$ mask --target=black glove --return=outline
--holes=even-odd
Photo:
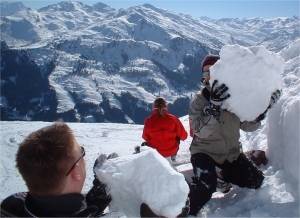
[[[266,112],[268,111],[265,111],[265,112],[259,115],[255,120],[256,122],[260,122],[261,121],[266,117]]]
[[[100,154],[98,158],[95,160],[93,168],[94,178],[93,182],[93,186],[91,190],[90,189],[89,193],[92,192],[91,194],[92,194],[96,191],[99,190],[100,185],[102,187],[101,189],[105,188],[105,185],[97,178],[96,173],[96,169],[101,167],[106,160],[107,160],[107,156],[104,154]]]
[[[227,93],[228,89],[228,87],[224,84],[222,84],[218,86],[218,81],[216,80],[214,80],[211,88],[210,95],[210,101],[213,105],[220,106],[222,105],[222,102],[230,97],[230,94]]]
[[[278,101],[281,95],[281,91],[280,90],[276,90],[276,91],[272,93],[270,101],[268,108],[269,109]]]
[[[108,159],[119,157],[117,153],[112,153],[107,156],[104,154],[99,155],[99,156],[95,161],[93,168],[94,175],[93,186],[86,196],[86,201],[88,205],[94,205],[98,207],[100,211],[103,211],[111,201],[111,197],[106,191],[106,185],[100,181],[96,175],[96,169],[102,166],[104,162]]]
[[[100,168],[106,160],[118,157],[118,154],[114,152],[112,154],[111,152],[108,156],[104,154],[100,154],[97,159],[96,159],[94,163],[93,170],[94,174],[96,174],[96,171],[95,173],[96,168]]]
[[[96,169],[101,167],[106,160],[107,160],[107,156],[104,154],[100,154],[96,160],[95,160],[93,168],[94,175],[96,175]]]
[[[89,206],[92,205],[94,205],[98,207],[100,211],[102,211],[103,213],[104,210],[108,205],[111,201],[111,197],[106,191],[106,185],[104,184],[96,178],[96,175],[95,178],[93,182],[93,186],[86,196],[86,201]]]
[[[217,105],[215,105],[211,103],[210,104],[204,107],[203,110],[203,115],[206,116],[211,116],[211,115],[215,117],[215,118],[219,118],[220,117],[220,113],[221,107]]]
[[[143,142],[142,141],[141,146],[148,146],[147,142]]]
[[[93,168],[94,176],[93,185],[89,192],[87,193],[86,198],[87,205],[89,206],[93,205],[97,207],[99,211],[103,212],[104,210],[108,205],[111,201],[111,197],[106,191],[106,185],[101,182],[97,177],[95,172],[96,168],[100,167],[106,160],[106,155],[102,154],[95,160],[95,162]]]
[[[112,152],[114,153],[110,153],[107,157],[107,160],[110,159],[116,158],[120,156],[115,152]]]
[[[135,146],[134,150],[134,154],[140,153],[141,151],[141,147],[139,146]]]
[[[188,217],[190,209],[190,201],[188,197],[185,204],[186,205],[182,208],[182,212],[176,217]]]
[[[104,154],[100,154],[98,158],[95,160],[93,168],[94,177],[93,184],[95,186],[100,186],[98,185],[105,186],[97,177],[96,174],[96,169],[101,167],[106,160],[118,157],[118,154],[114,152],[112,153],[107,156]]]
[[[255,119],[256,122],[259,122],[263,120],[266,116],[267,112],[279,99],[281,95],[281,91],[280,90],[276,90],[276,91],[272,93],[270,100],[270,102],[266,110]]]

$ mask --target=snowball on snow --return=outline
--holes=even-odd
[[[183,175],[172,168],[167,160],[160,155],[156,150],[151,149],[140,153],[107,160],[100,168],[96,169],[97,177],[108,186],[109,192],[112,197],[112,201],[110,207],[112,211],[116,210],[121,211],[127,216],[132,217],[140,216],[140,206],[143,202],[149,205],[153,212],[159,215],[167,217],[175,217],[180,214],[188,196],[189,188]]]
[[[211,81],[216,79],[219,81],[219,85],[223,83],[227,85],[229,89],[228,92],[232,96],[224,102],[222,107],[234,113],[239,117],[241,121],[252,121],[265,111],[270,102],[270,98],[273,92],[282,87],[281,82],[282,84],[281,74],[283,73],[284,65],[283,59],[275,53],[268,51],[264,46],[248,47],[248,48],[237,45],[227,45],[222,47],[220,54],[220,60],[210,69],[211,75]]]

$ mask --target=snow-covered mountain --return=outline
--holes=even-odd
[[[225,19],[215,20],[204,17],[196,18],[182,14],[175,14],[148,4],[117,10],[101,3],[90,6],[79,2],[65,1],[36,10],[27,8],[18,3],[1,3],[1,8],[12,8],[8,14],[2,14],[0,22],[1,40],[6,41],[1,43],[1,115],[3,120],[53,120],[61,118],[67,121],[141,123],[151,109],[151,103],[157,95],[165,97],[170,103],[169,107],[172,112],[180,116],[186,114],[190,97],[198,88],[200,76],[200,60],[208,53],[217,53],[224,44],[257,45],[265,45],[268,49],[278,52],[300,37],[299,17],[266,19],[261,18],[245,19]],[[14,11],[14,4],[19,6]]]
[[[28,10],[30,8],[26,8],[23,4],[22,2],[14,2],[5,1],[1,2],[0,6],[1,16],[6,16],[13,15],[19,12],[20,11]]]

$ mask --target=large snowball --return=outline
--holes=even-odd
[[[182,212],[181,211],[185,204],[189,192],[189,188],[183,175],[172,168],[167,160],[160,155],[156,150],[152,149],[140,153],[128,156],[111,159],[105,162],[102,167],[96,170],[96,174],[101,181],[108,185],[112,198],[111,209],[123,212],[126,216],[133,217],[141,216],[139,212],[141,203],[143,202],[149,205],[156,214],[167,217],[175,217]]]
[[[264,46],[252,47],[247,48],[237,45],[225,45],[220,52],[220,59],[211,69],[211,81],[217,79],[220,83],[218,84],[225,83],[229,88],[230,98],[224,102],[223,107],[224,108],[234,113],[239,117],[241,121],[252,121],[260,114],[265,111],[270,101],[271,94],[276,90],[281,88],[281,77],[284,67],[284,62],[282,58],[275,53],[268,51]]]

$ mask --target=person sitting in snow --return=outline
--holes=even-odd
[[[213,55],[207,55],[202,62],[202,82],[204,86],[201,92],[197,93],[191,102],[189,110],[189,117],[193,135],[193,139],[190,146],[191,160],[194,174],[193,181],[190,185],[190,215],[196,215],[205,203],[211,199],[212,193],[216,191],[218,177],[222,177],[225,182],[248,188],[255,189],[259,188],[262,184],[264,177],[263,172],[257,169],[254,165],[245,155],[241,150],[241,145],[239,141],[240,135],[239,133],[240,129],[251,132],[257,130],[260,126],[260,121],[264,119],[268,109],[276,102],[280,95],[279,91],[275,92],[272,96],[270,104],[267,110],[259,116],[253,121],[249,122],[247,121],[243,122],[234,114],[221,108],[222,102],[230,97],[228,87],[224,84],[219,85],[218,81],[214,80],[210,85],[210,76],[209,69],[219,60],[219,56]],[[217,177],[216,166],[222,170]]]
[[[180,140],[185,140],[187,137],[187,133],[179,119],[175,116],[168,112],[167,107],[167,103],[164,98],[159,97],[154,100],[153,106],[153,110],[150,116],[146,118],[144,125],[143,134],[142,136],[148,146],[154,148],[171,163],[175,160],[176,155],[179,149]]]
[[[91,190],[85,195],[81,193],[86,176],[85,161],[84,159],[85,153],[84,147],[80,146],[76,140],[71,129],[64,123],[58,122],[38,130],[32,133],[21,143],[16,156],[16,165],[26,184],[29,191],[14,194],[3,200],[1,204],[1,216],[6,216],[23,217],[27,216],[32,217],[73,217],[77,216],[81,217],[100,216],[111,201],[111,197],[106,193],[105,186],[95,177]]]

